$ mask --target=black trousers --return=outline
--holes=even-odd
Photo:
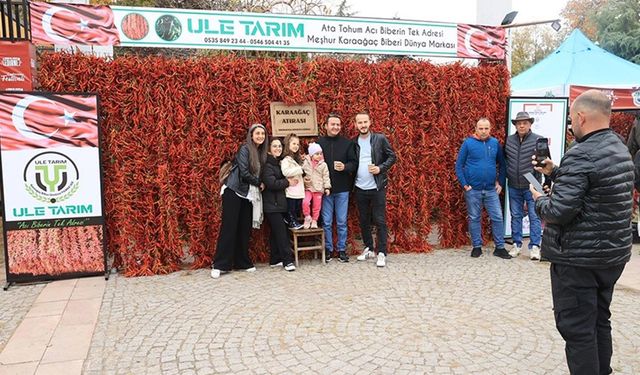
[[[240,198],[232,189],[226,188],[222,197],[222,220],[216,248],[216,252],[214,257],[213,268],[224,271],[228,271],[234,269],[245,269],[254,267],[248,253],[249,238],[251,233],[252,219],[252,203],[246,199]]]
[[[608,374],[612,372],[610,365],[612,353],[612,343],[610,318],[611,314],[609,309],[615,284],[624,270],[624,265],[617,266],[604,269],[590,269],[556,264],[552,264],[550,269],[554,311],[556,326],[566,343],[565,352],[570,373],[575,375]]]
[[[356,187],[355,194],[359,215],[360,228],[364,245],[373,251],[374,250],[372,233],[371,228],[372,219],[377,228],[377,251],[387,255],[387,236],[386,213],[386,189],[376,190],[377,189],[368,190],[363,190]]]
[[[303,199],[286,198],[287,202],[288,210],[288,212],[294,219],[299,220],[301,211],[301,206]]]
[[[285,267],[288,263],[293,263],[293,253],[289,239],[288,230],[284,222],[284,213],[264,213],[265,216],[271,228],[270,239],[270,264],[273,265],[282,262]]]

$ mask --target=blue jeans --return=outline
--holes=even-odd
[[[336,217],[336,223],[338,239],[337,244],[338,251],[346,251],[347,229],[347,222],[348,208],[349,192],[348,192],[333,193],[328,196],[324,196],[322,202],[322,213],[323,227],[325,235],[325,250],[330,252],[333,251],[333,236],[332,227],[334,212]]]
[[[528,247],[531,249],[533,245],[540,246],[541,242],[541,222],[535,211],[535,202],[528,188],[522,189],[509,187],[509,201],[511,217],[511,223],[512,237],[515,244],[522,245],[522,220],[524,216],[524,204],[526,201],[530,225],[530,242]]]
[[[493,238],[496,248],[504,248],[504,231],[503,216],[499,198],[496,190],[476,190],[472,189],[464,192],[464,196],[467,203],[469,232],[471,237],[473,247],[481,247],[482,243],[481,228],[481,217],[482,207],[485,207],[489,215],[491,221]]]

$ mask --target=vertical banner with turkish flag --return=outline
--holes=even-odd
[[[102,274],[106,272],[102,180],[99,141],[98,98],[95,94],[80,94],[25,92],[0,92],[0,162],[2,174],[3,229],[7,282],[25,282]]]
[[[31,2],[30,9],[32,40],[33,44],[82,45],[117,45],[120,41],[119,33],[114,22],[114,14],[110,7],[106,6],[77,5],[61,4],[57,3]]]
[[[503,28],[478,25],[458,24],[457,29],[457,56],[464,58],[478,58],[501,59],[505,59],[506,44],[506,33]]]

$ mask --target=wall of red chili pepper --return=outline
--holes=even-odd
[[[614,112],[612,115],[610,125],[612,129],[624,137],[625,141],[626,140],[633,124],[634,118],[634,114],[627,112]]]
[[[356,135],[351,116],[359,110],[368,109],[372,114],[373,129],[388,136],[398,155],[398,162],[392,170],[388,192],[388,222],[392,240],[391,252],[425,252],[432,249],[426,239],[436,223],[439,230],[439,244],[446,248],[468,243],[465,204],[453,171],[457,152],[464,137],[471,133],[477,119],[485,115],[496,125],[493,132],[502,141],[504,137],[504,123],[509,74],[503,65],[468,67],[459,64],[442,66],[406,61],[389,61],[373,64],[360,61],[340,61],[332,59],[296,60],[247,59],[228,56],[185,60],[156,57],[122,57],[110,62],[80,55],[46,54],[41,57],[39,75],[43,91],[99,92],[102,107],[104,182],[109,252],[115,256],[115,264],[128,276],[159,274],[179,270],[184,257],[193,258],[193,268],[210,266],[220,219],[220,202],[217,172],[221,163],[232,156],[245,138],[248,125],[255,122],[269,123],[269,102],[274,101],[294,102],[316,101],[320,121],[330,110],[343,114],[344,131],[349,138]],[[266,261],[268,257],[267,229],[263,228],[252,235],[251,252],[256,261]],[[350,211],[350,243],[358,234],[357,215],[353,207]]]

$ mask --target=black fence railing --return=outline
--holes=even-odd
[[[0,0],[0,40],[7,41],[15,41],[30,40],[31,36],[29,12],[29,2],[25,0],[20,1]]]

